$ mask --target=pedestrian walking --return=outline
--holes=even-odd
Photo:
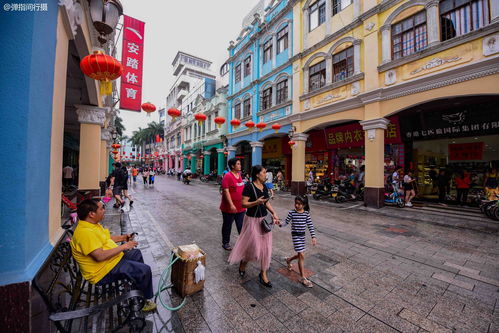
[[[143,168],[142,175],[143,180],[143,184],[146,185],[148,184],[149,172],[147,168]]]
[[[230,245],[230,238],[233,222],[235,222],[238,233],[240,235],[243,225],[243,221],[246,209],[242,207],[242,195],[244,187],[244,183],[241,174],[241,161],[235,157],[228,160],[228,164],[230,171],[223,178],[221,188],[222,186],[222,197],[220,207],[223,216],[222,233],[222,247],[226,250],[230,251],[232,249]]]
[[[438,180],[437,178],[438,183],[439,201],[441,203],[445,206],[446,199],[446,195],[449,193],[450,189],[449,182],[449,178],[446,173],[447,172],[443,169],[439,171]]]
[[[137,176],[139,172],[137,168],[134,166],[132,169],[132,173],[133,181],[135,184]]]
[[[113,171],[110,176],[110,187],[112,190],[116,201],[113,207],[115,208],[119,208],[124,206],[125,202],[122,198],[122,191],[127,185],[127,178],[126,169],[124,171],[120,162],[117,162]]]
[[[415,180],[413,177],[413,171],[409,170],[403,179],[403,184],[405,192],[405,206],[409,207],[413,206],[411,201],[415,196]]]
[[[274,195],[273,177],[273,174],[269,169],[266,174],[265,186],[266,186],[269,191],[270,194],[270,198],[273,199]]]
[[[128,189],[128,180],[123,187],[123,193],[124,197],[129,199],[130,208],[131,207],[132,207],[134,201],[133,200],[131,195],[129,194]],[[127,179],[131,179],[130,175],[128,172],[129,169],[124,166],[123,165],[122,169],[125,174],[126,172],[126,175]],[[125,202],[125,199],[123,199],[123,202]]]
[[[264,286],[272,289],[272,285],[268,278],[267,274],[270,264],[272,249],[272,232],[267,229],[272,225],[280,222],[277,214],[269,202],[269,195],[268,190],[264,185],[266,177],[266,169],[260,165],[256,165],[252,167],[251,173],[252,181],[245,185],[242,196],[242,206],[247,209],[243,222],[243,227],[240,235],[229,257],[230,264],[239,263],[239,276],[244,277],[246,270],[246,266],[249,261],[256,261],[260,263],[261,271],[259,275],[259,282]],[[269,221],[267,210],[271,213],[271,221]]]
[[[155,169],[151,168],[151,171],[149,173],[149,185],[154,185],[155,176],[156,174]]]
[[[280,225],[281,227],[286,225],[291,224],[291,232],[294,249],[296,253],[294,256],[285,258],[288,270],[292,271],[292,261],[298,259],[298,265],[301,277],[301,283],[305,286],[310,288],[314,286],[311,281],[306,278],[304,268],[304,253],[306,249],[306,238],[305,236],[307,227],[309,231],[312,239],[312,245],[316,247],[317,241],[313,224],[310,214],[310,209],[307,196],[299,196],[301,195],[295,197],[295,204],[294,202],[295,209],[289,211],[288,215],[284,223]]]
[[[469,173],[464,170],[460,170],[455,178],[455,182],[457,193],[457,204],[461,206],[463,206],[467,204],[467,198],[470,186],[470,178]]]

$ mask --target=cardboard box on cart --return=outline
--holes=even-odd
[[[204,278],[197,283],[195,282],[195,270],[198,266],[198,260],[206,268],[206,253],[194,244],[190,245],[184,245],[173,249],[174,254],[180,258],[173,265],[171,275],[171,281],[175,289],[180,296],[183,297],[191,295],[204,289]]]

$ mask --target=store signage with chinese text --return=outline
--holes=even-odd
[[[122,109],[140,112],[141,108],[143,64],[144,30],[145,23],[125,15],[124,17],[122,55],[122,62],[124,69],[121,79],[120,102],[120,109]]]
[[[361,125],[358,123],[348,125],[333,127],[325,130],[328,149],[360,147],[365,145],[364,137],[364,132]],[[401,139],[399,125],[398,116],[388,117],[390,121],[385,132],[385,144],[397,144],[401,143]]]
[[[483,156],[484,148],[484,142],[475,142],[473,143],[469,143],[449,144],[448,146],[449,156],[449,160],[453,161],[476,160],[482,160]]]

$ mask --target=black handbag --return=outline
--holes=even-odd
[[[274,225],[273,222],[268,222],[266,218],[263,218],[261,222],[261,226],[262,232],[267,233],[272,231]],[[258,198],[254,184],[252,182],[253,191],[254,189],[255,198],[259,199]],[[258,213],[260,210],[260,203],[257,207],[257,215],[259,215]]]

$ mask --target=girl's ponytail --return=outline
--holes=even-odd
[[[295,197],[295,201],[298,201],[302,203],[304,207],[304,210],[310,212],[309,202],[308,201],[308,197],[305,195],[299,195]]]

